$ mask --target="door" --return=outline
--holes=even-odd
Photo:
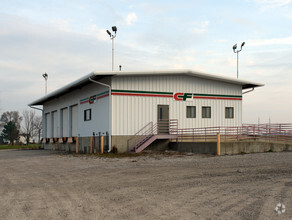
[[[157,112],[158,118],[158,134],[169,134],[169,105],[158,105],[158,114]]]

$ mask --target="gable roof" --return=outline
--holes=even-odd
[[[246,89],[264,86],[264,84],[257,83],[249,81],[228,77],[199,72],[191,70],[173,70],[169,71],[132,71],[126,72],[122,71],[106,72],[92,72],[60,88],[28,104],[29,106],[40,105],[55,98],[65,94],[88,84],[93,83],[89,79],[89,77],[95,80],[98,80],[105,77],[109,76],[130,76],[165,75],[186,75],[193,76],[205,79],[213,80],[223,82],[229,83],[242,86],[242,89]]]

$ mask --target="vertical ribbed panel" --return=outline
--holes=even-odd
[[[190,128],[216,126],[236,126],[241,125],[242,111],[242,100],[197,99],[190,101],[177,101],[172,98],[153,97],[131,96],[113,95],[113,109],[112,114],[113,118],[112,122],[113,126],[112,131],[114,135],[131,135],[135,133],[144,126],[151,121],[157,122],[157,105],[169,105],[170,119],[179,119],[179,128]],[[112,89],[121,90],[147,91],[160,92],[175,92],[189,93],[223,95],[233,95],[242,96],[242,86],[212,80],[204,79],[196,77],[183,75],[179,76],[154,76],[149,75],[147,76],[118,76],[113,78]],[[196,118],[186,118],[186,106],[196,106]],[[211,118],[206,119],[202,118],[202,106],[211,106]],[[225,107],[234,107],[234,119],[225,119]]]

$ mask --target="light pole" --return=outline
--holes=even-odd
[[[112,26],[112,30],[114,33],[114,34],[110,31],[109,30],[105,31],[109,34],[111,41],[112,39],[112,71],[114,71],[114,39],[116,36],[117,28],[116,26]]]
[[[237,79],[239,75],[238,72],[238,54],[242,49],[242,48],[245,44],[245,43],[244,41],[241,45],[241,46],[240,50],[236,50],[237,48],[237,44],[234,45],[233,48],[234,53],[237,53]]]
[[[47,95],[47,83],[48,75],[49,74],[45,73],[42,75],[45,79],[45,95]]]

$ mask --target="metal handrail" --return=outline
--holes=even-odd
[[[167,124],[167,127],[169,134],[177,134],[178,126],[178,120],[176,119],[171,119],[167,120],[160,120],[156,123],[153,126],[153,122],[150,122],[137,132],[134,136],[129,139],[127,143],[128,151],[130,150],[130,147],[136,149],[144,143],[150,138],[154,135],[158,134],[159,130],[159,126],[166,126]],[[132,146],[130,143],[130,141],[134,139],[135,140]],[[148,126],[151,125],[150,127]]]
[[[190,128],[178,129],[179,140],[182,141],[186,140],[201,141],[207,141],[216,139],[217,133],[220,133],[222,138],[221,139],[222,141],[233,140],[266,140],[271,141],[275,140],[277,141],[292,142],[292,124],[287,123],[285,124],[257,124],[259,125],[251,124],[245,124],[241,126],[225,127],[216,127],[194,128]]]

